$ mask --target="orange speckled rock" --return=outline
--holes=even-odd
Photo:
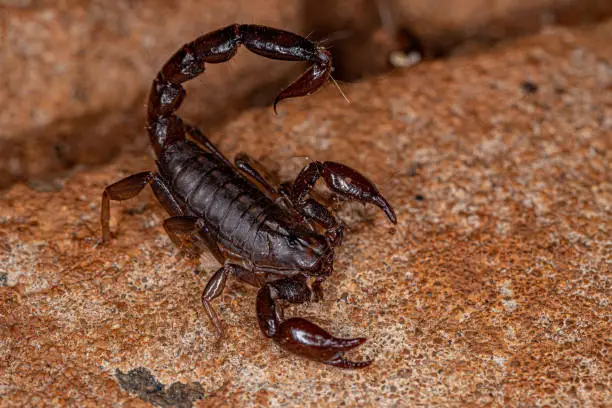
[[[0,394],[5,405],[87,405],[165,406],[178,400],[186,406],[436,406],[490,405],[495,406],[603,406],[610,401],[610,282],[612,218],[612,21],[589,29],[553,29],[479,55],[424,63],[410,70],[343,87],[354,103],[346,105],[333,86],[311,97],[281,103],[277,117],[268,109],[251,109],[223,128],[219,148],[230,155],[242,150],[259,158],[283,179],[295,176],[308,158],[344,162],[369,176],[397,209],[398,227],[391,227],[379,211],[350,203],[338,212],[350,228],[343,246],[336,254],[335,272],[325,284],[325,301],[286,309],[289,315],[306,317],[342,336],[364,335],[370,340],[354,353],[376,361],[363,371],[343,371],[290,356],[260,334],[253,309],[256,290],[232,279],[215,303],[226,330],[225,342],[215,347],[215,333],[201,307],[200,294],[216,263],[206,255],[198,263],[180,258],[160,225],[165,215],[149,191],[128,203],[112,205],[112,229],[117,236],[108,247],[98,247],[100,194],[106,185],[128,174],[152,168],[154,163],[124,154],[111,165],[70,177],[59,192],[39,193],[17,184],[0,201],[0,296]],[[198,106],[192,97],[185,105]]]

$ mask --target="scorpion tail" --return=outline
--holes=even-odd
[[[278,95],[273,106],[283,99],[311,94],[319,88],[328,78],[332,70],[331,55],[323,48],[301,36],[282,30],[255,25],[242,25],[234,24],[204,35],[184,45],[166,62],[153,82],[147,106],[147,128],[153,146],[158,157],[164,149],[177,142],[185,139],[185,126],[180,118],[175,114],[184,99],[185,91],[181,84],[196,77],[204,72],[206,63],[220,63],[228,61],[235,55],[240,45],[244,45],[250,51],[271,59],[291,61],[304,61],[312,63],[312,67]]]

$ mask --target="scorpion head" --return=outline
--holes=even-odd
[[[328,270],[331,266],[327,260],[333,259],[333,252],[325,238],[320,235],[307,231],[307,233],[298,234],[290,233],[287,237],[288,246],[294,250],[292,257],[294,261],[302,271],[311,276],[328,275]]]
[[[282,270],[293,273],[300,272],[310,276],[315,276],[328,275],[331,271],[331,261],[333,258],[333,251],[326,239],[322,236],[305,228],[289,228],[268,236],[269,250],[269,257],[262,261],[266,263],[268,267],[278,270]]]

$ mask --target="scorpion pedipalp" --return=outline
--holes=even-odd
[[[307,165],[300,173],[293,184],[290,198],[296,207],[300,208],[306,205],[309,192],[312,190],[317,180],[322,176],[331,191],[343,197],[373,204],[382,209],[393,224],[397,223],[396,215],[393,209],[371,181],[355,170],[345,165],[335,162],[327,161],[325,162],[313,162]]]
[[[361,368],[366,367],[371,364],[372,360],[368,360],[357,362],[347,360],[342,357],[345,352],[359,346],[365,342],[366,338],[357,338],[345,339],[335,337],[317,325],[303,318],[292,318],[282,322],[279,326],[277,331],[272,339],[283,348],[288,351],[306,358],[342,368]]]
[[[360,368],[368,366],[372,361],[354,362],[342,358],[344,352],[363,344],[367,339],[363,338],[344,339],[335,337],[317,325],[303,318],[291,318],[284,321],[281,305],[276,301],[284,300],[294,304],[306,302],[311,299],[312,293],[305,281],[294,279],[282,279],[265,284],[259,291],[257,298],[257,313],[261,330],[266,336],[271,338],[285,350],[309,359],[342,368]]]

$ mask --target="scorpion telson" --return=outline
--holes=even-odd
[[[310,62],[311,67],[276,97],[274,107],[280,100],[312,94],[328,80],[332,67],[330,54],[313,42],[290,32],[257,25],[231,25],[200,37],[184,46],[170,58],[155,78],[149,96],[146,125],[157,159],[158,171],[135,174],[106,187],[102,195],[101,212],[102,240],[107,243],[111,237],[109,225],[110,202],[131,199],[149,184],[158,200],[170,215],[162,224],[172,241],[188,254],[196,256],[204,249],[210,250],[222,266],[210,279],[202,294],[203,306],[221,338],[223,333],[221,324],[210,302],[221,294],[230,275],[259,288],[256,303],[256,313],[261,331],[284,349],[309,359],[344,368],[367,367],[372,361],[353,362],[343,358],[343,353],[363,343],[365,338],[343,339],[335,337],[310,321],[300,318],[283,319],[281,301],[297,304],[321,298],[321,283],[332,273],[334,248],[342,242],[343,226],[326,207],[309,196],[317,180],[321,177],[333,193],[343,197],[373,204],[381,208],[393,224],[397,223],[394,211],[372,183],[355,170],[336,162],[312,162],[303,169],[293,183],[284,183],[276,188],[257,171],[253,160],[245,154],[238,154],[233,165],[199,130],[186,124],[175,114],[186,94],[180,83],[193,79],[204,71],[206,63],[220,63],[232,59],[241,44],[253,52],[271,59]]]

